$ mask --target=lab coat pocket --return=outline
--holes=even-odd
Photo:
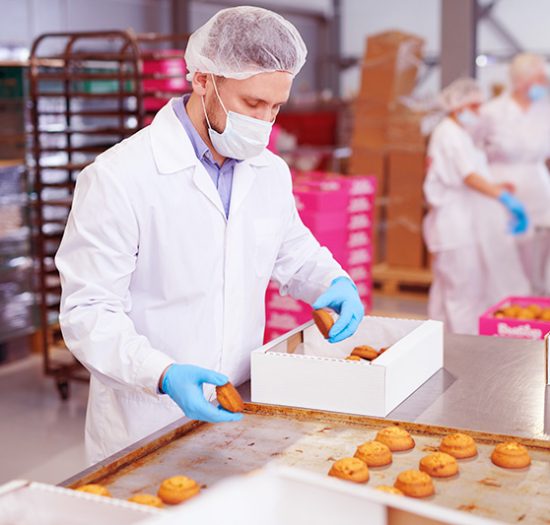
[[[256,219],[254,223],[254,232],[255,240],[254,255],[254,266],[257,277],[271,276],[273,270],[277,255],[279,243],[280,221],[273,219]]]

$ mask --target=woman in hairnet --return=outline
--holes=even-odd
[[[433,255],[433,280],[429,300],[429,314],[431,318],[445,321],[447,330],[457,333],[477,334],[477,322],[481,313],[492,304],[508,295],[522,294],[528,291],[528,285],[511,235],[521,234],[527,228],[528,218],[521,203],[513,195],[509,186],[497,184],[493,181],[484,152],[475,146],[471,135],[478,120],[478,109],[483,100],[482,91],[474,80],[465,78],[454,81],[441,93],[441,101],[447,115],[436,127],[431,137],[428,152],[428,168],[424,188],[425,196],[430,208],[424,222],[424,235],[429,250]]]
[[[511,90],[488,102],[481,108],[479,134],[488,157],[492,174],[497,182],[513,184],[517,197],[523,202],[529,215],[531,225],[526,235],[517,237],[517,245],[525,271],[530,281],[533,293],[550,293],[550,273],[546,268],[550,260],[550,175],[545,163],[550,155],[550,105],[548,101],[548,82],[543,58],[535,54],[526,53],[515,56],[510,67]]]

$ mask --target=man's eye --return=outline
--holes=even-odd
[[[257,107],[258,106],[258,102],[257,101],[253,101],[249,100],[248,102],[247,100],[248,105],[253,108]]]

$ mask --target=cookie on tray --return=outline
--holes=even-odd
[[[422,498],[430,496],[434,494],[435,490],[432,479],[427,473],[416,470],[407,470],[400,473],[395,482],[394,487],[396,488],[408,496],[416,498]]]
[[[375,440],[384,444],[387,445],[392,452],[399,451],[404,451],[411,450],[415,445],[414,439],[411,436],[407,430],[397,426],[390,426],[385,428],[384,428],[377,433]]]
[[[99,484],[87,484],[74,489],[77,491],[93,494],[99,495],[107,497],[111,497],[109,490],[105,487]]]
[[[494,464],[502,468],[513,469],[525,468],[531,464],[531,459],[528,450],[521,444],[514,442],[507,442],[496,445],[491,457],[491,459]]]
[[[336,461],[329,471],[328,475],[341,479],[358,483],[366,483],[369,479],[369,470],[367,465],[361,460],[355,457],[348,457]]]
[[[164,506],[162,500],[157,496],[149,494],[143,493],[137,493],[130,497],[127,501],[139,504],[159,508],[163,508]]]
[[[377,490],[391,494],[402,496],[404,496],[404,493],[400,490],[392,486],[384,485],[379,485],[374,488]]]
[[[372,467],[380,467],[388,465],[392,463],[392,453],[388,446],[383,443],[376,441],[369,441],[358,446],[354,456],[365,462],[369,468]]]
[[[421,459],[419,465],[419,469],[433,477],[442,478],[450,477],[456,475],[459,471],[457,460],[452,456],[443,452],[437,452],[426,456]]]
[[[467,434],[459,433],[453,433],[444,437],[441,442],[439,449],[440,451],[450,455],[457,459],[464,459],[473,457],[477,455],[477,447],[473,438]]]
[[[192,479],[185,476],[174,476],[163,481],[160,486],[157,495],[164,503],[173,505],[181,503],[200,493],[200,487],[198,483]]]

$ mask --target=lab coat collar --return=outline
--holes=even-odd
[[[172,108],[172,99],[161,108],[154,118],[150,128],[150,134],[153,154],[157,168],[160,174],[170,174],[196,165],[200,162],[196,156],[190,140]],[[269,165],[269,159],[265,151],[257,156],[239,163],[236,167],[255,166],[261,167]]]

